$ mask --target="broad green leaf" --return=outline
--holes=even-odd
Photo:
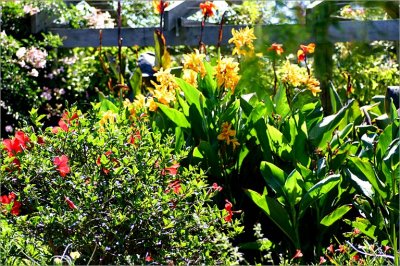
[[[357,217],[355,222],[354,220],[352,223],[352,226],[353,228],[357,228],[363,233],[369,237],[374,240],[377,240],[376,227],[375,225],[372,225],[368,219]]]
[[[305,166],[308,166],[311,161],[311,160],[308,155],[307,150],[307,143],[308,135],[306,122],[303,120],[302,116],[298,115],[297,118],[296,122],[297,122],[296,134],[294,137],[293,152],[294,150],[294,158],[293,158],[295,162],[299,162]]]
[[[214,98],[218,97],[215,95],[216,93],[217,84],[213,77],[214,77],[214,69],[211,65],[211,64],[205,61],[204,64],[206,71],[207,74],[206,75],[203,80],[204,80],[204,89],[207,93],[208,95],[206,96],[211,97],[216,97]]]
[[[283,84],[279,84],[279,87],[277,92],[274,98],[275,109],[277,114],[278,114],[282,117],[286,117],[290,112],[290,107],[287,100],[286,91],[285,86],[284,88]]]
[[[111,101],[105,98],[101,100],[100,113],[100,114],[102,113],[110,110],[117,114],[119,110],[118,109]]]
[[[371,199],[373,199],[374,192],[372,186],[370,182],[363,180],[357,177],[357,175],[353,174],[349,169],[345,169],[346,171],[346,172],[352,181],[355,182],[357,188],[358,187],[360,189],[365,196]]]
[[[333,131],[338,127],[342,120],[345,116],[347,111],[351,106],[354,102],[353,98],[349,103],[342,108],[340,110],[337,114],[331,115],[326,117],[309,131],[309,137],[314,146],[324,149],[327,147],[327,144],[332,137]]]
[[[351,210],[352,207],[347,205],[345,205],[339,207],[329,214],[324,217],[321,221],[320,224],[321,224],[328,227],[330,226],[338,220],[342,218],[347,212]]]
[[[272,126],[268,124],[267,125],[267,133],[269,138],[271,150],[277,154],[285,159],[286,159],[290,160],[291,158],[290,153],[291,155],[292,149],[287,140],[279,130]]]
[[[195,105],[190,105],[189,112],[189,118],[191,126],[192,132],[192,134],[196,140],[208,140],[208,133],[207,135],[208,128],[203,118],[199,112]]]
[[[365,181],[368,180],[371,184],[376,192],[378,192],[383,198],[387,198],[387,193],[384,188],[384,185],[381,180],[380,181],[376,175],[371,163],[365,158],[351,157],[348,158],[348,163],[349,169],[352,173],[356,175],[361,179]]]
[[[302,106],[300,110],[301,114],[305,117],[305,121],[307,126],[308,132],[308,134],[311,128],[312,128],[323,119],[323,110],[321,106],[319,101],[318,101],[314,103],[308,103]]]
[[[296,238],[294,230],[290,222],[290,218],[287,212],[280,203],[279,204],[276,200],[265,195],[261,195],[255,191],[248,189],[246,193],[258,207],[260,207],[265,213],[281,230],[292,242],[295,245],[297,245],[298,241]]]
[[[142,79],[142,73],[139,67],[137,67],[132,75],[129,80],[129,82],[133,92],[133,96],[139,95],[141,93]]]
[[[188,103],[190,105],[194,104],[202,118],[204,117],[203,107],[202,109],[203,104],[199,101],[204,101],[204,97],[201,92],[191,85],[182,79],[178,78],[174,78],[176,82],[184,93],[184,96]]]
[[[230,104],[229,105],[226,109],[222,114],[220,118],[222,122],[223,121],[230,121],[236,116],[240,106],[240,102],[238,98],[237,100]]]
[[[340,144],[344,144],[343,143],[347,137],[352,131],[353,127],[353,123],[350,123],[344,128],[336,134],[334,135],[332,140],[330,143],[331,149],[336,149]]]
[[[300,203],[300,212],[299,216],[302,217],[304,214],[307,208],[311,206],[312,203],[328,193],[330,191],[340,182],[340,175],[331,175],[315,184],[313,187],[311,187],[303,197]]]
[[[387,153],[383,159],[383,160],[388,167],[393,171],[396,169],[398,164],[399,164],[400,152],[400,142],[399,138],[395,139],[389,144],[388,151]]]
[[[246,99],[245,95],[241,95],[243,96],[240,99],[240,104],[241,108],[246,116],[250,116],[251,113],[253,109],[253,107]]]
[[[175,152],[177,152],[181,150],[185,142],[184,134],[182,129],[180,127],[176,127],[175,130]]]
[[[200,141],[199,145],[197,147],[198,151],[200,152],[203,157],[203,161],[202,162],[206,164],[206,167],[209,167],[211,175],[217,175],[221,173],[218,154],[217,151],[217,147],[210,144],[210,142],[206,141]]]
[[[297,170],[293,170],[289,175],[286,180],[284,186],[285,191],[290,205],[293,207],[300,201],[302,193],[302,188],[301,188],[298,183],[298,179],[300,181],[302,180],[302,176],[300,174]]]
[[[186,117],[189,117],[189,106],[185,99],[182,98],[182,96],[180,96],[177,92],[176,97],[178,101],[180,106],[181,106],[183,113]]]
[[[335,113],[343,107],[343,105],[340,99],[340,97],[337,92],[335,88],[334,87],[333,83],[331,81],[330,86],[328,86],[330,97],[332,109],[333,113]]]
[[[166,116],[174,123],[179,127],[186,128],[190,128],[191,126],[184,115],[180,112],[163,104],[157,103],[157,105]]]
[[[260,170],[263,177],[267,184],[277,193],[281,195],[284,195],[282,189],[285,183],[287,178],[287,174],[281,169],[275,165],[269,162],[265,161],[262,161],[260,166]]]
[[[263,156],[264,160],[272,161],[272,154],[270,144],[269,137],[267,133],[267,128],[264,119],[260,118],[254,125],[254,127],[256,131],[257,137],[260,143],[261,148],[263,153]]]

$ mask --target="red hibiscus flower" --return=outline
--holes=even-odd
[[[295,255],[291,258],[294,259],[303,257],[303,255],[301,251],[302,250],[297,249]]]
[[[107,159],[111,160],[113,162],[113,166],[116,167],[120,164],[119,163],[117,159],[113,158],[111,158],[111,156],[113,152],[112,151],[108,151],[104,154],[107,158]],[[102,165],[101,160],[101,156],[98,156],[97,161],[96,159],[96,163],[99,167],[100,166]],[[110,170],[104,167],[103,166],[102,170],[107,176],[110,172]]]
[[[74,210],[78,208],[77,207],[68,197],[64,196],[65,202],[67,202],[68,205],[70,209]]]
[[[12,192],[8,194],[10,195],[4,195],[0,196],[0,202],[5,205],[12,204],[13,204],[10,212],[11,214],[16,216],[20,214],[20,209],[22,205],[19,201],[15,200],[16,198],[16,197],[15,193]]]
[[[69,130],[69,126],[70,126],[72,121],[79,118],[79,116],[75,113],[70,116],[68,112],[64,112],[61,118],[58,123],[59,126],[57,127],[53,127],[51,132],[56,134],[58,133],[60,129],[66,132],[70,131]]]
[[[216,7],[213,3],[214,2],[208,1],[207,1],[203,3],[200,3],[200,9],[201,9],[204,16],[211,17],[214,15],[213,9],[217,8]]]
[[[14,138],[10,139],[7,139],[3,140],[3,145],[6,147],[3,149],[7,150],[9,157],[12,157],[21,152],[28,147],[27,146],[27,145],[30,141],[29,137],[23,132],[18,130],[15,134]]]
[[[64,177],[69,173],[70,173],[70,168],[68,165],[68,157],[64,155],[63,155],[59,157],[55,157],[53,161],[54,165],[56,166],[58,171],[59,171],[61,176]]]
[[[164,177],[167,173],[168,174],[172,176],[176,176],[178,169],[180,166],[180,164],[178,163],[175,164],[169,167],[163,169],[161,173]]]

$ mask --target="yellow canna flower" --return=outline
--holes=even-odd
[[[148,106],[149,110],[150,111],[154,112],[157,111],[158,107],[156,103],[153,98],[150,98],[147,102],[146,106]]]
[[[246,56],[248,54],[252,54],[254,51],[254,47],[253,42],[256,38],[254,34],[254,29],[252,28],[248,28],[247,26],[244,28],[242,28],[236,31],[233,27],[232,32],[232,36],[233,36],[229,41],[229,43],[234,43],[235,46],[232,52],[232,55],[242,55]]]
[[[313,96],[317,96],[317,93],[321,92],[320,86],[320,82],[316,79],[314,77],[310,77],[307,81],[306,85],[308,89],[312,92]]]
[[[161,86],[165,87],[169,90],[174,90],[180,87],[175,83],[175,77],[174,75],[170,73],[171,69],[165,69],[164,71],[162,67],[158,72],[153,75],[156,76],[157,80],[157,81]],[[152,84],[155,85],[157,85],[153,82],[152,80]]]
[[[115,123],[115,122],[117,118],[117,114],[113,113],[110,109],[103,114],[103,116],[99,122],[100,126],[102,127],[106,125],[107,124],[111,124]]]
[[[157,85],[155,90],[153,91],[154,95],[158,102],[167,105],[169,105],[169,103],[175,101],[175,95],[174,91],[170,91],[165,87],[160,86],[162,85]]]
[[[188,69],[183,69],[183,74],[182,78],[188,83],[195,87],[197,87],[197,78],[198,74],[194,70]]]
[[[238,75],[239,69],[239,63],[232,61],[235,59],[231,58],[224,58],[220,60],[219,60],[214,73],[216,76],[217,83],[219,87],[223,86],[227,89],[229,89],[234,93],[235,88],[239,81],[240,77],[240,75]]]
[[[234,149],[238,146],[240,145],[238,141],[235,137],[236,133],[236,131],[231,129],[232,124],[228,123],[229,122],[224,122],[221,127],[221,132],[217,137],[218,140],[225,141],[227,144],[228,145],[232,144]],[[233,137],[232,139],[230,138]]]
[[[203,60],[204,60],[206,55],[205,54],[201,54],[198,49],[194,49],[195,52],[190,54],[183,55],[183,64],[184,64],[183,68],[186,69],[190,69],[200,74],[202,78],[206,75],[206,71]]]
[[[295,64],[291,64],[288,59],[285,64],[282,67],[279,72],[281,72],[282,76],[282,81],[290,84],[295,87],[299,87],[307,81],[308,77],[306,70],[306,69],[302,68]]]

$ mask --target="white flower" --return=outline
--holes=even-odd
[[[26,52],[26,48],[24,47],[22,47],[18,49],[16,53],[16,55],[19,59],[23,57],[24,56]]]
[[[62,264],[62,259],[61,259],[57,257],[58,258],[54,258],[54,264],[58,265],[61,264]]]
[[[75,260],[79,258],[81,254],[77,251],[73,252],[72,253],[71,251],[70,256],[73,260]]]
[[[27,74],[34,77],[38,77],[39,73],[36,69],[33,69]]]

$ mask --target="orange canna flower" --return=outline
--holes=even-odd
[[[163,14],[165,9],[169,4],[169,2],[161,0],[153,0],[153,4],[154,12],[157,14]]]
[[[284,51],[282,47],[282,44],[273,43],[270,48],[267,49],[270,51],[274,51],[279,55],[281,55]]]
[[[304,45],[300,45],[301,50],[298,50],[297,55],[299,63],[300,61],[304,61],[306,59],[306,55],[309,54],[314,53],[315,48],[315,44],[313,43],[311,43],[306,46]]]
[[[213,9],[216,9],[216,7],[213,2],[209,1],[205,1],[204,3],[200,3],[200,9],[201,9],[204,16],[211,17],[214,15]]]

